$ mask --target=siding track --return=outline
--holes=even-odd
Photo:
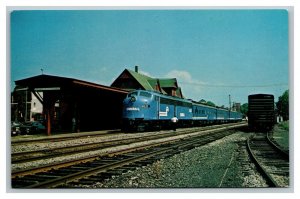
[[[247,140],[247,144],[249,152],[255,163],[267,180],[269,186],[274,187],[289,187],[289,155],[277,147],[275,147],[266,134],[257,134]]]

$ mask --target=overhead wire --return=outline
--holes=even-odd
[[[271,87],[285,87],[289,85],[285,83],[270,84],[260,85],[233,85],[217,84],[211,84],[199,83],[183,82],[179,81],[180,84],[186,84],[198,86],[205,87],[223,87],[227,88],[225,87],[236,88],[261,88],[266,87],[264,88]]]

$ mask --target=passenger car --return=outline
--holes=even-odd
[[[242,114],[237,112],[226,109],[201,104],[191,100],[165,95],[155,91],[136,90],[129,93],[123,102],[123,111],[122,118],[123,116],[122,129],[124,130],[152,128],[155,127],[161,128],[162,127],[172,127],[171,118],[176,117],[178,118],[178,126],[190,126],[206,124],[223,123],[241,121],[242,117]]]

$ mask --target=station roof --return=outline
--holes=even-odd
[[[55,76],[42,74],[42,75],[35,76],[15,81],[16,85],[16,86],[27,87],[33,89],[40,89],[40,90],[44,89],[46,90],[50,88],[55,88],[59,89],[62,88],[66,88],[76,86],[81,86],[98,89],[110,91],[120,93],[126,94],[129,92],[128,91],[121,89],[117,88],[113,88],[109,86],[102,85],[94,83],[76,79],[72,78]]]
[[[177,82],[176,78],[165,78],[163,79],[159,79],[159,84],[160,82],[161,87],[166,88],[178,88]]]
[[[175,78],[155,78],[149,77],[140,73],[138,73],[128,69],[126,69],[146,90],[155,90],[155,86],[158,82],[162,88],[177,88],[177,79]]]
[[[128,78],[128,74],[134,78],[141,86],[143,89],[153,91],[153,90],[158,91],[164,94],[167,94],[167,89],[174,89],[176,92],[176,96],[179,96],[183,98],[182,92],[180,87],[178,87],[177,79],[175,78],[153,78],[137,72],[133,71],[129,69],[125,69],[119,76],[111,85],[112,86],[116,87],[116,81],[117,83],[120,79],[127,78]]]
[[[152,78],[147,76],[140,73],[138,73],[128,69],[124,69],[126,70],[142,85],[145,89],[146,90],[155,90],[153,86],[149,83],[154,79]]]

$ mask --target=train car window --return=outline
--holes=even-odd
[[[128,97],[137,96],[139,94],[136,92],[131,92],[133,93],[129,93],[128,96]]]
[[[147,92],[140,91],[140,96],[147,97],[147,98],[151,98],[152,96],[153,95]]]
[[[161,97],[160,99],[160,103],[163,104],[175,105],[175,104],[173,100]]]
[[[182,101],[178,100],[170,99],[161,97],[160,99],[160,103],[163,104],[174,105],[179,106],[192,108],[192,103]]]
[[[191,108],[192,106],[192,104],[188,102],[182,102],[184,107],[188,107]]]

